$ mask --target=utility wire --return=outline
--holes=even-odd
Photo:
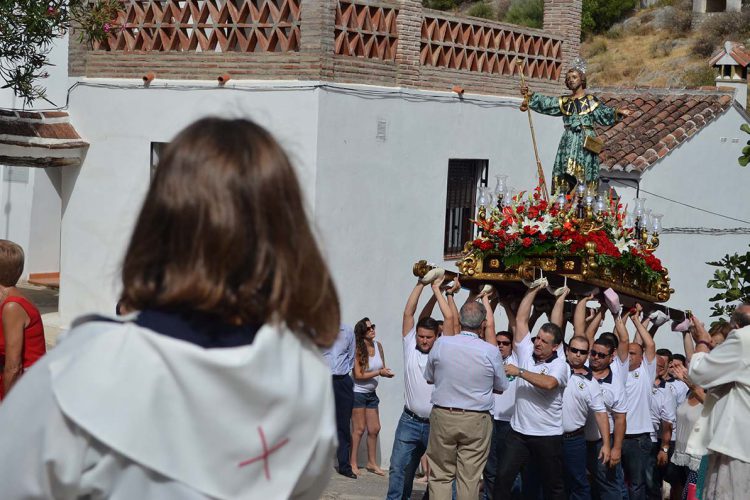
[[[435,102],[455,104],[466,103],[485,108],[508,107],[518,107],[518,99],[500,98],[454,96],[446,93],[436,94],[421,92],[398,90],[385,90],[378,88],[353,87],[335,84],[239,86],[226,86],[222,87],[207,85],[157,85],[101,83],[78,81],[71,86],[67,92],[65,105],[54,110],[68,109],[71,94],[79,86],[120,90],[142,90],[153,89],[179,91],[233,90],[246,92],[291,91],[310,91],[320,89],[334,93],[354,95],[367,99],[399,99],[411,102]],[[647,191],[638,186],[639,190],[654,197],[716,216],[750,225],[750,221],[745,220],[718,213]],[[622,186],[629,187],[624,179],[609,178],[610,182],[618,183]],[[674,228],[663,231],[668,232],[679,229],[683,232],[696,230],[702,228]],[[728,230],[718,230],[731,232],[736,234],[740,231]],[[707,231],[700,234],[715,234]],[[34,110],[38,111],[50,111],[48,110]]]
[[[651,196],[665,200],[680,205],[694,209],[703,212],[745,224],[750,225],[750,221],[740,219],[705,209],[686,203],[682,202],[660,195],[650,192],[640,187],[640,191],[641,191]],[[617,183],[623,186],[627,187],[631,187],[622,181],[618,179],[610,179],[610,182]]]

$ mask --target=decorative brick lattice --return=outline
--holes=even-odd
[[[94,49],[116,51],[155,51],[230,52],[299,52],[300,40],[300,0],[172,0],[160,1],[138,0],[126,0],[109,37],[101,43],[95,44]]]
[[[562,40],[555,38],[515,31],[511,28],[492,27],[466,20],[456,20],[434,16],[425,16],[422,25],[420,59],[421,65],[510,76],[518,73],[517,60],[522,60],[525,76],[532,78],[555,80],[559,78],[562,66]]]
[[[368,59],[378,59],[390,61],[395,61],[398,43],[397,20],[398,10],[393,8],[365,5],[341,1],[337,4],[335,20],[335,39],[334,50],[336,55],[342,55],[360,57]]]

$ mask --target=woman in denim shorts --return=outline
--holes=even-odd
[[[393,372],[386,367],[382,346],[379,342],[375,341],[375,326],[366,316],[356,324],[354,329],[356,342],[355,360],[353,369],[354,389],[354,402],[352,414],[352,433],[351,466],[354,473],[360,475],[357,460],[359,444],[366,428],[367,430],[367,444],[368,458],[366,469],[371,472],[383,476],[384,472],[379,466],[376,460],[376,446],[378,434],[381,428],[378,409],[379,400],[375,391],[378,384],[377,377],[381,376],[389,378],[394,376]]]

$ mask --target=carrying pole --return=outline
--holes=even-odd
[[[519,109],[527,112],[528,120],[531,133],[533,148],[536,160],[538,180],[542,197],[545,201],[549,201],[549,197],[545,178],[538,150],[532,118],[531,110],[529,108],[528,95],[524,95],[524,100]],[[523,61],[517,58],[516,63],[517,64],[522,86],[525,84],[525,80],[523,70]]]

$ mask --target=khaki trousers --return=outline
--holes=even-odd
[[[428,484],[430,500],[452,500],[452,481],[456,480],[457,500],[476,500],[479,493],[481,475],[488,457],[492,433],[492,416],[488,413],[454,411],[433,407],[430,417],[430,433],[428,443],[427,454],[430,466],[430,475]]]

